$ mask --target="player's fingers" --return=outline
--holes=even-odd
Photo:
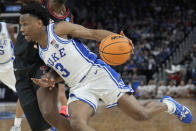
[[[48,83],[49,82],[44,81],[41,79],[31,78],[31,79],[33,82],[41,87],[42,87],[46,88],[50,86]]]
[[[50,82],[49,85],[54,88],[55,86],[55,82]]]
[[[134,46],[132,40],[129,39],[129,42],[133,49],[134,49]]]
[[[134,49],[134,44],[133,46],[132,40],[131,40],[125,36],[123,30],[121,30],[120,33],[120,35],[124,36],[128,39],[130,44],[132,47],[132,49]],[[131,53],[134,54],[133,50],[132,51]]]
[[[38,80],[35,78],[31,78],[31,80]]]
[[[40,78],[44,81],[48,81],[48,78],[44,77]]]
[[[46,83],[50,83],[50,80],[47,78],[41,78],[41,81]]]
[[[34,83],[38,85],[39,84],[39,80],[35,78],[31,78],[31,79]]]
[[[46,82],[55,82],[55,79],[53,78],[48,78],[42,77],[41,79]]]
[[[55,87],[55,81],[52,77],[51,79],[45,78],[43,78],[41,79],[43,83],[47,84],[48,87],[52,86],[50,87]]]
[[[55,79],[54,78],[50,78],[49,81],[51,82],[55,82]]]
[[[133,41],[129,39],[129,43],[131,46],[132,47],[131,54],[134,54],[134,46],[132,42]]]
[[[48,85],[53,88],[55,87],[55,83],[49,82]]]
[[[132,48],[131,53],[132,54],[134,55],[134,50]]]

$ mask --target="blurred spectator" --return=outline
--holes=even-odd
[[[185,87],[186,87],[187,91],[186,95],[189,97],[193,97],[195,95],[196,91],[196,87],[193,83],[192,79],[189,79]]]
[[[169,83],[168,87],[167,85],[168,90],[167,95],[168,95],[175,98],[178,96],[177,93],[178,90],[176,86],[175,85],[173,80],[170,80]]]
[[[167,69],[166,68],[166,72],[168,75],[168,79],[169,81],[173,81],[175,85],[178,85],[180,83],[181,79],[181,73],[180,72],[181,70],[179,65],[177,66],[172,65],[172,69],[171,70]]]
[[[156,86],[153,80],[149,80],[147,87],[148,91],[148,94],[150,98],[155,98],[156,94],[156,89],[157,91]]]
[[[180,83],[177,87],[177,91],[176,91],[178,96],[182,98],[185,97],[187,97],[188,93],[188,91],[185,85],[185,83],[182,79]]]
[[[149,98],[148,90],[147,85],[146,87],[143,81],[141,81],[139,86],[138,87],[136,91],[138,94],[139,98],[144,99]]]
[[[157,98],[161,98],[166,95],[167,95],[168,88],[167,87],[163,81],[161,81],[160,80],[159,85],[157,88]]]
[[[126,70],[133,72],[135,72],[137,70],[137,66],[134,61],[135,60],[130,60],[130,63],[128,63],[128,69]]]

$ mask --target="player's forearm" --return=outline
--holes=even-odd
[[[67,33],[74,37],[78,38],[87,39],[99,41],[103,40],[103,39],[112,34],[113,34],[115,33],[106,30],[100,29],[89,29],[79,25],[76,25],[73,30]]]
[[[96,30],[92,30],[92,36],[94,37],[89,38],[97,41],[100,41],[107,37],[108,36],[112,34],[113,34],[115,33],[105,30],[100,29]]]

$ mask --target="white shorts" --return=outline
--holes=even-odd
[[[13,63],[13,61],[11,61],[5,64],[0,64],[0,81],[6,85],[12,90],[15,92],[16,92],[15,83],[16,85],[16,80],[14,72]]]
[[[99,99],[101,99],[107,106],[105,107],[110,108],[117,105],[117,102],[120,97],[126,92],[133,92],[133,89],[130,87],[124,84],[124,83],[117,72],[116,72],[110,67],[106,65],[106,66],[99,67],[97,66],[92,66],[92,67],[82,81],[73,87],[70,88],[70,96],[68,102],[69,105],[72,101],[80,100],[87,103],[96,111]]]

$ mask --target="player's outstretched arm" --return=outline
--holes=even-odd
[[[60,22],[54,25],[54,32],[59,36],[69,35],[73,37],[79,38],[88,39],[99,41],[100,41],[106,37],[112,34],[113,34],[115,33],[106,30],[98,29],[91,29],[85,28],[85,27],[80,25],[67,22],[63,21],[64,22]]]
[[[131,39],[127,38],[128,39],[130,44],[132,47],[131,54],[134,54],[134,45]],[[125,36],[123,31],[121,29],[120,34],[120,35]]]

